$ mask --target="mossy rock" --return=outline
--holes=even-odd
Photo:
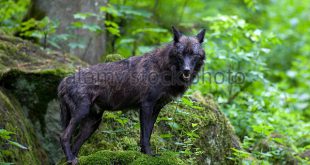
[[[0,128],[3,128],[8,131],[13,132],[11,136],[10,141],[16,142],[26,147],[26,149],[20,148],[10,144],[8,140],[0,139],[0,145],[1,149],[0,154],[0,162],[13,162],[17,164],[23,164],[27,161],[27,164],[43,164],[48,161],[47,154],[42,148],[35,134],[35,130],[34,130],[32,125],[29,120],[27,120],[19,102],[9,93],[4,89],[0,87]]]
[[[151,141],[153,151],[160,154],[166,151],[171,151],[180,153],[180,159],[187,164],[234,164],[236,163],[232,158],[234,157],[232,148],[240,149],[240,143],[238,137],[234,134],[234,130],[230,123],[223,113],[219,110],[217,104],[210,98],[206,99],[203,101],[195,101],[193,98],[183,97],[182,101],[176,101],[165,106],[161,112],[155,126]],[[125,113],[119,112],[105,112],[102,124],[99,129],[82,148],[80,155],[88,155],[102,150],[125,151],[139,151],[139,119],[138,114],[133,111]]]
[[[73,72],[80,66],[85,66],[86,64],[80,61],[77,57],[71,56],[68,54],[64,54],[57,52],[52,51],[44,50],[40,47],[28,41],[22,40],[22,39],[10,36],[0,35],[0,74],[4,74],[10,71],[15,69],[23,72],[30,73],[35,73],[46,72],[51,73],[55,72],[55,74],[68,74]]]
[[[1,98],[0,117],[0,127],[15,133],[12,139],[30,148],[28,150],[22,151],[10,146],[5,150],[5,154],[0,155],[0,160],[20,164],[42,164],[53,163],[58,160],[61,153],[58,143],[59,126],[59,110],[58,105],[55,107],[55,99],[57,95],[57,87],[62,78],[71,73],[75,72],[78,68],[87,65],[75,57],[69,55],[42,49],[42,48],[30,42],[11,36],[0,34],[0,74]],[[52,104],[55,108],[49,108]]]
[[[103,150],[87,156],[83,156],[79,158],[79,163],[82,165],[109,165],[113,164],[130,165],[181,165],[186,164],[174,154],[172,153],[163,153],[162,155],[158,156],[154,156],[154,157],[146,155],[136,151],[111,151]]]

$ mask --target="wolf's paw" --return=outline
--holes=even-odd
[[[77,165],[78,163],[78,158],[76,156],[74,159],[67,162],[68,165]]]

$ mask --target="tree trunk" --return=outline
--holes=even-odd
[[[46,16],[53,20],[59,20],[60,24],[57,30],[56,34],[72,34],[76,36],[73,40],[69,41],[65,41],[66,43],[71,42],[78,42],[83,44],[86,48],[71,48],[65,43],[59,44],[62,52],[69,52],[80,57],[83,60],[91,64],[99,63],[99,57],[105,53],[105,46],[106,38],[105,33],[99,33],[90,32],[86,30],[73,30],[68,29],[71,23],[75,21],[73,17],[74,14],[82,12],[82,13],[86,12],[97,13],[99,12],[99,7],[107,5],[107,0],[91,0],[87,1],[83,0],[32,0],[30,9],[25,19],[35,18],[39,20]],[[104,26],[103,20],[99,20],[95,18],[89,18],[80,21],[87,24],[95,24],[99,25],[103,30]]]

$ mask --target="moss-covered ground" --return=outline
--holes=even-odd
[[[167,105],[161,112],[155,126],[151,141],[154,153],[161,154],[167,151],[178,153],[179,158],[188,164],[206,164],[210,163],[215,164],[230,164],[235,162],[228,158],[233,157],[232,152],[232,148],[240,148],[238,139],[234,134],[234,130],[222,112],[219,111],[215,103],[209,99],[203,104],[200,102],[196,102],[190,98],[184,97],[182,102],[174,102]],[[125,113],[105,112],[101,127],[97,131],[82,148],[80,155],[86,156],[102,150],[121,151],[139,151],[139,125],[138,114],[133,111]]]
[[[172,153],[165,153],[159,156],[148,156],[136,151],[112,151],[102,150],[87,156],[83,156],[79,158],[79,161],[81,165],[109,165],[113,164],[130,165],[185,165],[185,163],[174,154]]]

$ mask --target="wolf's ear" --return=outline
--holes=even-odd
[[[179,40],[182,35],[182,33],[177,30],[174,26],[172,26],[173,36],[174,41],[175,43],[179,42]]]
[[[197,35],[198,36],[196,36],[199,42],[202,43],[204,40],[205,33],[206,29],[202,29]]]

